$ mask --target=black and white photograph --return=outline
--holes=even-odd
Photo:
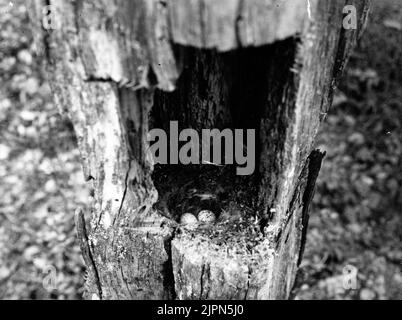
[[[0,0],[0,300],[121,300],[154,301],[153,309],[147,309],[155,320],[160,316],[214,318],[219,316],[242,317],[252,310],[247,300],[402,300],[402,0]]]

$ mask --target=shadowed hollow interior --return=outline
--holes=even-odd
[[[271,175],[279,171],[281,154],[287,123],[292,114],[292,103],[287,103],[293,100],[294,73],[290,70],[294,67],[297,41],[292,38],[271,45],[255,48],[245,48],[223,53],[186,47],[177,48],[179,59],[182,63],[182,72],[175,91],[170,93],[156,90],[153,107],[149,116],[150,128],[163,129],[169,135],[171,121],[178,121],[179,130],[190,128],[196,130],[201,138],[203,129],[255,129],[255,171],[250,175],[241,176],[236,174],[237,163],[217,165],[209,163],[193,165],[171,164],[159,164],[154,167],[153,180],[160,197],[155,207],[164,215],[178,222],[184,213],[196,214],[203,209],[211,210],[218,218],[218,224],[227,221],[248,224],[252,221],[257,221],[258,228],[262,229],[269,220],[265,209],[275,196],[275,180]],[[270,175],[265,175],[267,168],[272,168]],[[222,156],[224,153],[224,144],[222,139]],[[271,198],[266,197],[268,188]]]

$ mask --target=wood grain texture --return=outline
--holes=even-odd
[[[172,38],[173,42],[184,45],[189,45],[200,48],[216,49],[220,51],[226,51],[242,47],[266,45],[295,35],[302,32],[307,16],[307,4],[305,0],[286,1],[282,0],[224,0],[220,1],[208,0],[172,0],[168,2]]]
[[[167,9],[160,1],[135,0],[131,1],[121,0],[107,1],[87,0],[77,2],[76,9],[80,11],[77,21],[77,26],[80,38],[79,44],[83,59],[87,78],[102,79],[106,80],[110,79],[118,83],[129,84],[136,87],[148,87],[152,86],[151,72],[156,76],[159,87],[165,90],[173,90],[173,84],[178,75],[172,49],[170,45],[167,24]]]

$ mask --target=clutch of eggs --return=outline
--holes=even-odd
[[[198,222],[197,218],[192,214],[190,213],[184,213],[181,217],[180,222],[183,226],[189,229],[193,229],[197,228]]]
[[[215,222],[216,221],[216,217],[214,213],[212,211],[208,210],[203,210],[198,213],[198,221],[203,222],[201,223],[211,224]]]

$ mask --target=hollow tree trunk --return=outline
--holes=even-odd
[[[210,1],[202,0],[107,0],[52,1],[33,0],[31,14],[37,41],[46,51],[50,81],[57,104],[71,118],[78,140],[86,179],[93,184],[95,201],[88,235],[82,214],[77,213],[77,227],[88,272],[86,297],[108,299],[288,299],[303,250],[308,218],[308,210],[323,155],[312,147],[320,122],[324,119],[332,100],[332,91],[366,19],[368,7],[367,1],[323,0],[255,0],[251,1],[229,0]],[[204,128],[251,128],[257,131],[256,172],[249,177],[236,177],[232,169],[186,168],[179,166],[153,166],[147,151],[147,133],[151,127],[167,129],[172,120],[178,121],[180,127],[200,130]],[[187,185],[194,183],[194,176],[210,191],[224,190],[231,200],[228,211],[230,224],[220,222],[208,228],[184,229],[175,220],[175,209],[180,208]],[[357,30],[342,29],[343,9],[347,3],[357,7]],[[43,8],[51,5],[53,28],[43,30]],[[236,209],[248,207],[240,220],[230,219]]]

